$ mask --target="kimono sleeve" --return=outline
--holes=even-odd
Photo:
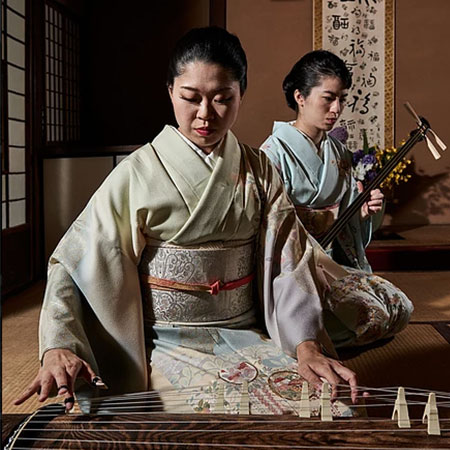
[[[101,375],[110,388],[109,394],[128,392],[147,389],[147,371],[140,286],[137,268],[141,253],[145,245],[145,239],[141,230],[146,214],[139,200],[148,194],[135,169],[134,157],[119,164],[93,196],[84,210],[69,229],[50,258],[48,283],[41,314],[40,331],[40,357],[47,350],[53,348],[68,348],[88,361]]]
[[[295,357],[298,344],[308,340],[316,340],[333,352],[323,324],[321,297],[328,285],[321,277],[317,262],[317,253],[321,251],[323,258],[328,258],[323,252],[317,242],[310,237],[297,217],[294,207],[287,195],[277,172],[264,155],[261,155],[261,164],[263,176],[261,181],[265,195],[259,253],[259,266],[260,294],[267,329],[273,341],[287,353]]]

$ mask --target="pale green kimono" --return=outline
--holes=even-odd
[[[109,394],[147,390],[149,384],[142,304],[138,267],[143,250],[149,240],[166,242],[182,246],[212,242],[256,239],[259,244],[257,251],[257,282],[260,303],[266,328],[271,338],[270,348],[283,368],[294,364],[296,346],[302,341],[315,339],[333,351],[323,325],[321,298],[329,286],[328,280],[337,279],[347,274],[324,253],[314,240],[310,239],[297,219],[295,211],[285,192],[278,174],[264,154],[238,143],[230,131],[220,145],[220,155],[213,170],[203,161],[172,128],[166,127],[154,140],[129,156],[114,169],[67,232],[50,258],[47,287],[40,322],[40,355],[50,348],[68,348],[90,363],[110,387]],[[170,338],[164,343],[161,334],[154,336],[155,354],[166,356],[174,351],[180,328],[173,324]],[[240,342],[265,341],[257,331]],[[91,388],[84,386],[85,394],[92,395]],[[164,351],[168,342],[171,349]]]

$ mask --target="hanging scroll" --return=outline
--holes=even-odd
[[[314,48],[332,51],[344,60],[352,74],[353,84],[349,91],[346,106],[337,125],[346,127],[349,134],[347,145],[350,151],[354,151],[362,147],[362,129],[366,130],[369,143],[378,145],[382,148],[393,145],[394,41],[393,37],[394,23],[394,7],[393,0],[314,0]]]

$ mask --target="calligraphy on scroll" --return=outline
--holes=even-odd
[[[366,131],[369,142],[383,148],[393,144],[393,84],[393,0],[314,0],[314,45],[316,49],[322,48],[333,52],[343,59],[352,74],[353,84],[349,91],[346,106],[337,126],[345,126],[349,135],[347,142],[348,149],[354,151],[362,146],[362,130]]]

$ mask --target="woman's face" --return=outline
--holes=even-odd
[[[331,130],[342,113],[347,95],[347,91],[344,87],[340,78],[332,76],[321,77],[320,84],[312,88],[308,97],[304,98],[297,89],[294,94],[298,106],[298,119],[302,125],[309,129],[312,133],[316,133]]]
[[[174,79],[173,85],[168,88],[180,132],[208,154],[225,135],[235,122],[239,109],[241,101],[240,86],[238,81],[234,80],[229,71],[219,65],[198,61],[194,61],[185,65],[181,74]]]

